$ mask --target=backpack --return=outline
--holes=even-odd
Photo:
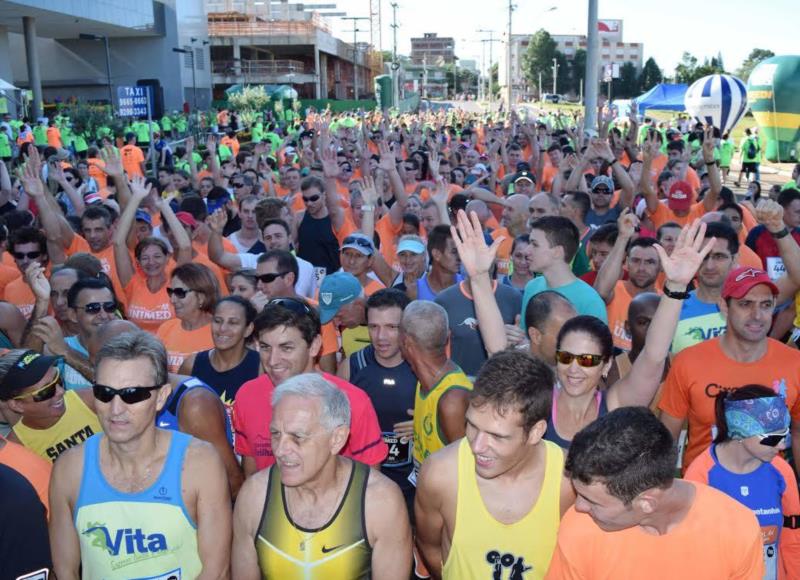
[[[750,160],[751,159],[755,158],[757,154],[757,151],[755,143],[753,140],[749,140],[748,145],[747,152],[747,156]]]

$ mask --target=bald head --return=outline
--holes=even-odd
[[[468,216],[471,212],[475,212],[478,218],[481,225],[484,225],[491,215],[487,205],[484,201],[480,200],[472,200],[466,204],[466,212]]]
[[[632,350],[639,351],[644,346],[648,329],[653,318],[661,298],[655,293],[651,292],[645,292],[639,294],[632,299],[628,309],[628,316],[627,325],[632,338]]]
[[[131,332],[139,332],[142,330],[135,324],[127,320],[117,319],[113,319],[102,325],[95,334],[94,339],[89,341],[87,348],[90,360],[94,361],[95,356],[102,346],[118,335]]]
[[[513,194],[513,195],[506,197],[506,206],[510,208],[515,214],[523,214],[527,212],[528,202],[529,204],[529,199],[527,196],[520,194]]]
[[[560,215],[560,204],[559,199],[545,192],[540,192],[532,197],[529,202],[528,207],[531,219],[536,219],[547,216],[556,216]]]

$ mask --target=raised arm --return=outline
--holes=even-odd
[[[38,152],[34,147],[29,147],[29,154],[22,173],[21,180],[24,190],[28,196],[34,200],[39,210],[39,217],[48,241],[48,251],[50,255],[51,262],[58,263],[63,263],[63,250],[71,245],[74,234],[58,208],[57,204],[54,210],[49,200],[56,204],[55,200],[47,193],[44,182],[40,179],[41,171],[41,162]],[[62,220],[67,226],[70,232],[69,236],[65,238],[62,226]],[[54,256],[50,252],[50,248],[59,255]]]
[[[130,254],[127,241],[135,219],[135,215],[142,201],[149,195],[152,185],[147,183],[142,176],[134,176],[130,183],[131,197],[120,217],[112,238],[115,263],[119,280],[124,289],[134,277],[136,272],[134,264]]]
[[[116,189],[117,200],[123,210],[126,207],[131,195],[119,152],[114,146],[106,145],[101,152],[101,157],[103,161],[103,165],[97,165],[98,168],[105,173],[113,181]]]
[[[667,358],[681,312],[682,300],[671,298],[663,294],[647,332],[645,345],[628,374],[609,388],[608,399],[609,410],[624,406],[647,406],[651,403],[661,381],[664,365]],[[659,254],[662,268],[666,276],[665,290],[681,293],[686,291],[689,284],[713,247],[716,238],[711,238],[704,244],[706,224],[696,219],[692,224],[683,228],[671,256],[658,244],[654,246]]]
[[[598,272],[594,285],[595,289],[608,305],[614,299],[614,288],[617,282],[621,277],[628,244],[635,234],[639,219],[627,207],[617,220],[619,231],[616,241],[611,251]]]
[[[207,224],[209,229],[208,250],[208,255],[212,262],[229,271],[235,271],[242,268],[241,259],[238,254],[231,253],[224,250],[222,238],[222,233],[227,222],[227,216],[225,208],[219,208],[208,217]]]
[[[631,206],[635,193],[634,188],[634,184],[623,165],[622,165],[614,154],[608,142],[604,141],[598,150],[611,166],[614,177],[616,181],[621,187],[621,192],[619,200],[620,207],[626,208]]]
[[[73,514],[74,495],[80,480],[80,472],[77,468],[75,455],[83,451],[72,450],[53,465],[49,493],[49,532],[53,563],[53,571],[57,576],[59,580],[80,580],[81,556],[79,537],[74,523]]]
[[[321,141],[321,156],[323,169],[325,188],[325,200],[328,211],[331,218],[331,223],[334,231],[339,231],[344,224],[345,218],[344,211],[339,202],[339,197],[336,185],[336,177],[339,175],[340,169],[337,163],[335,152],[331,149],[329,141],[327,137],[327,127],[323,127]]]
[[[786,272],[775,283],[779,290],[776,303],[780,304],[792,298],[800,287],[800,246],[791,234],[783,221],[784,208],[775,201],[768,199],[761,199],[756,209],[756,217],[759,223],[763,225],[776,241]]]
[[[715,150],[713,131],[713,127],[709,125],[704,130],[704,138],[702,148],[703,161],[707,168],[710,187],[703,200],[703,204],[706,212],[710,212],[716,209],[722,186],[720,170],[714,158],[714,148]]]
[[[81,216],[85,210],[85,205],[83,197],[77,189],[70,184],[65,177],[63,169],[60,164],[51,164],[49,173],[62,189],[69,199],[75,211],[75,215]]]
[[[211,171],[213,180],[215,185],[223,187],[225,186],[225,180],[222,176],[217,156],[216,147],[216,140],[213,135],[209,135],[206,144],[208,154],[208,162],[210,171]]]
[[[394,225],[399,225],[406,210],[408,199],[408,195],[406,191],[401,177],[398,171],[395,154],[385,141],[381,141],[378,146],[380,155],[379,168],[384,171],[385,177],[388,181],[394,196],[395,202],[390,209],[390,219]],[[435,164],[438,172],[438,153],[431,151],[431,165]]]
[[[652,213],[657,210],[659,202],[656,191],[653,188],[653,184],[650,173],[653,161],[659,153],[660,148],[658,142],[655,138],[648,135],[645,140],[642,146],[643,166],[639,184],[640,189],[645,198],[648,213]]]
[[[564,187],[564,191],[574,191],[580,189],[579,185],[581,180],[584,180],[584,174],[589,165],[590,160],[593,152],[593,144],[590,144],[581,156],[577,164],[573,169]]]

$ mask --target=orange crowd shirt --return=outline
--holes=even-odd
[[[135,145],[124,145],[120,150],[121,159],[123,167],[129,178],[138,175],[144,177],[141,167],[141,163],[145,161],[144,155],[139,147]]]
[[[145,331],[155,334],[163,323],[174,318],[174,310],[166,290],[168,284],[164,284],[156,293],[151,292],[147,285],[147,279],[141,272],[137,272],[125,288],[127,299],[127,318]]]
[[[52,467],[52,463],[46,460],[22,445],[11,441],[6,441],[0,452],[0,463],[14,469],[26,478],[31,484],[49,513],[49,483]]]
[[[176,317],[161,324],[156,335],[164,344],[168,352],[168,367],[170,372],[177,373],[185,359],[193,353],[210,349],[214,347],[211,332],[211,324],[189,331],[183,329],[181,321]]]

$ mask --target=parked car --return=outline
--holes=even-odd
[[[556,104],[563,102],[565,100],[563,95],[557,94],[545,93],[542,97],[542,101],[551,103]]]

